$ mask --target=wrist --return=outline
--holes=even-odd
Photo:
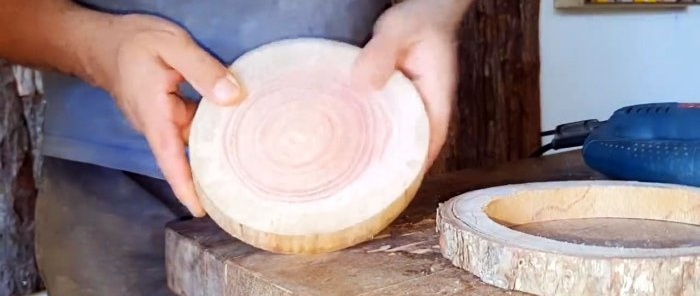
[[[80,78],[91,85],[105,89],[109,87],[108,77],[110,70],[111,60],[116,58],[113,48],[115,48],[118,38],[115,24],[120,16],[95,11],[82,8],[77,8],[67,13],[66,26],[68,33],[63,36],[69,36],[66,40],[61,43],[65,45],[62,51],[67,56],[65,60],[71,63],[64,65],[62,71]]]

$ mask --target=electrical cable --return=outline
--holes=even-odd
[[[587,120],[579,121],[559,125],[554,130],[544,131],[539,134],[542,136],[554,136],[550,143],[544,145],[532,153],[529,157],[539,157],[550,150],[555,150],[580,146],[582,146],[591,132],[606,123],[606,121],[599,121],[595,119],[591,119]]]
[[[547,131],[544,131],[539,134],[544,137],[544,136],[548,136],[553,135],[556,133],[556,130],[551,130]]]
[[[552,150],[553,146],[551,143],[549,143],[539,148],[529,156],[532,157],[537,157],[541,156],[545,153],[550,150]]]

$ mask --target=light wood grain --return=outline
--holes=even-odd
[[[677,222],[695,225],[700,224],[700,190],[690,187],[662,184],[610,181],[569,181],[560,182],[529,183],[484,189],[459,195],[440,206],[437,215],[441,253],[455,265],[472,273],[485,282],[504,289],[522,291],[538,295],[695,295],[700,292],[700,274],[695,274],[700,266],[700,248],[697,244],[655,248],[634,246],[628,247],[577,244],[533,235],[512,229],[518,225],[567,219],[608,218],[646,219]]]
[[[190,137],[190,159],[198,193],[209,216],[231,235],[254,246],[276,253],[319,253],[335,251],[370,239],[394,220],[413,198],[422,181],[425,169],[429,138],[428,118],[421,98],[413,83],[397,70],[382,89],[370,90],[352,80],[353,67],[361,48],[336,41],[313,38],[300,38],[276,41],[249,51],[229,67],[243,87],[246,97],[240,105],[223,107],[202,101],[195,116]],[[310,117],[318,118],[318,125],[285,129]],[[267,117],[270,112],[286,118],[286,122],[275,122],[279,117]],[[305,172],[304,178],[298,177],[296,172]],[[278,134],[271,126],[282,129]],[[337,172],[338,178],[327,177]],[[293,144],[303,141],[305,146]],[[295,156],[307,160],[297,161]],[[318,153],[306,153],[311,149]]]
[[[281,255],[260,250],[238,240],[232,239],[224,232],[219,230],[213,222],[207,219],[171,225],[167,233],[169,282],[176,295],[191,296],[217,295],[284,296],[292,295],[315,296],[336,296],[441,295],[449,296],[468,295],[497,295],[526,296],[522,293],[513,293],[480,283],[474,276],[454,267],[440,256],[435,229],[434,211],[425,211],[420,215],[394,223],[375,239],[338,252],[310,255]]]

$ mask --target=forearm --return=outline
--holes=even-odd
[[[441,14],[444,18],[445,22],[454,27],[458,27],[461,21],[473,2],[475,0],[417,0],[420,1],[430,1],[434,5],[438,7]]]
[[[474,0],[392,0],[392,3],[402,6],[406,13],[405,17],[415,18],[412,23],[419,24],[430,24],[429,27],[440,30],[453,32],[458,29],[465,14],[474,2]]]
[[[103,29],[110,26],[111,19],[109,15],[86,9],[75,4],[68,0],[5,0],[0,6],[0,58],[19,64],[37,68],[46,68],[77,76],[90,82],[94,82],[94,74],[89,62],[94,52],[93,47],[100,45],[99,34],[105,34]]]

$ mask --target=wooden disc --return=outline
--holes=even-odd
[[[441,253],[455,265],[472,273],[487,283],[504,289],[517,290],[537,295],[700,295],[700,248],[697,244],[674,247],[659,246],[631,247],[580,244],[532,235],[512,229],[517,226],[532,223],[569,219],[610,218],[645,219],[683,223],[695,226],[700,225],[700,189],[674,185],[616,181],[567,181],[563,182],[530,183],[498,187],[469,192],[453,198],[438,208],[437,220]]]
[[[335,251],[366,241],[394,220],[413,198],[424,174],[429,140],[428,118],[422,101],[414,85],[397,70],[381,91],[360,90],[352,84],[350,77],[351,68],[360,51],[357,47],[340,42],[313,38],[278,40],[252,50],[235,61],[230,68],[246,92],[245,100],[237,106],[221,107],[203,100],[195,116],[190,135],[190,160],[197,189],[204,208],[216,223],[233,236],[256,247],[278,253],[315,253]]]

